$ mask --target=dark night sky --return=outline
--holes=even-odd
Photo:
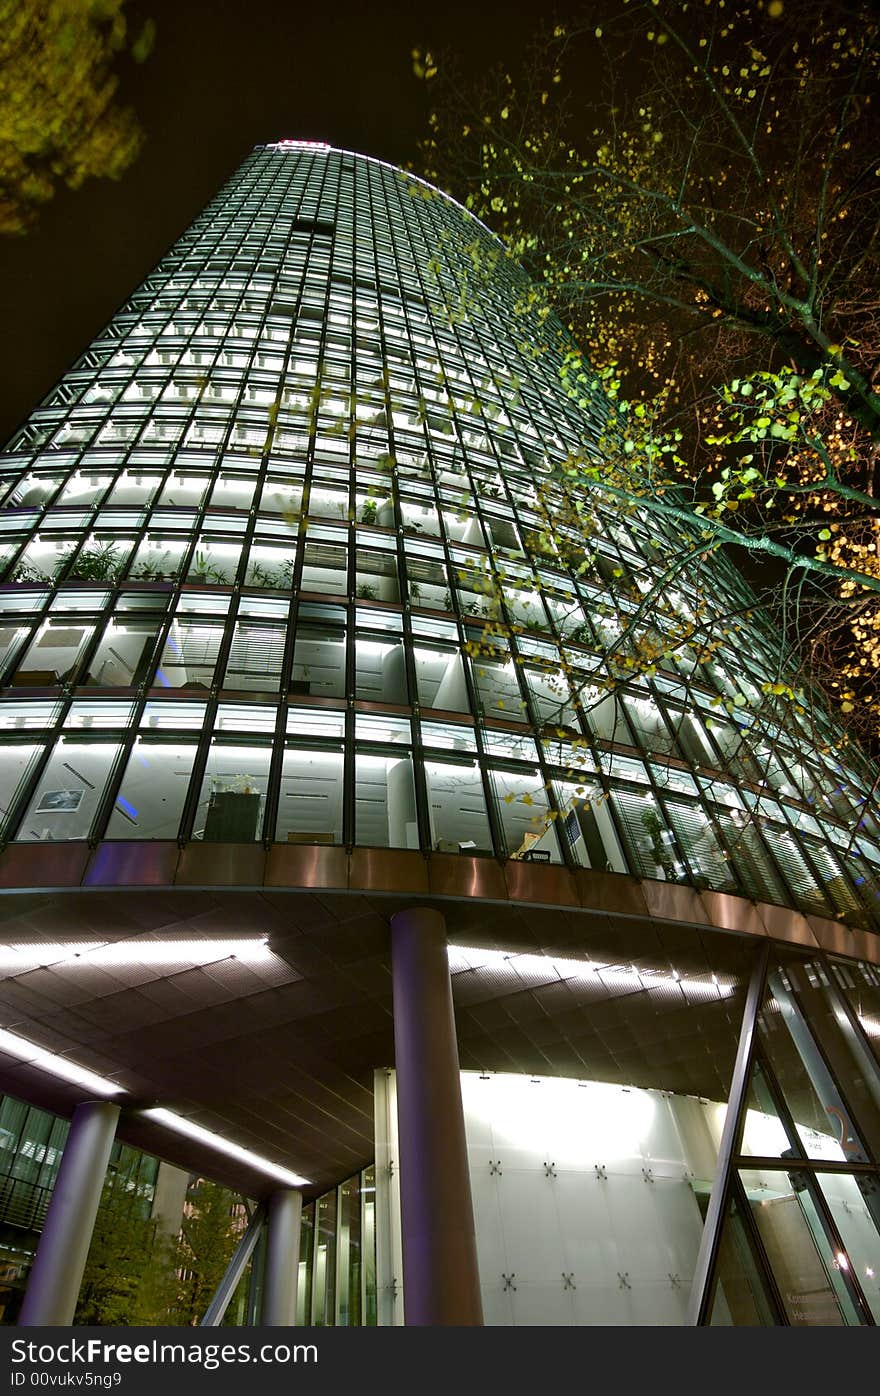
[[[385,0],[328,0],[312,5],[292,0],[130,0],[126,9],[133,34],[148,15],[158,23],[155,51],[142,67],[126,63],[119,97],[135,106],[147,137],[141,156],[120,182],[92,181],[76,194],[62,192],[44,209],[38,229],[25,238],[0,241],[0,330],[3,344],[0,437],[3,441],[64,372],[255,144],[284,137],[319,139],[408,166],[416,160],[416,141],[424,134],[429,93],[412,75],[410,52],[414,46],[453,46],[474,73],[502,59],[514,63],[544,11],[536,0],[442,0],[442,9]]]

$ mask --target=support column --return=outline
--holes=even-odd
[[[296,1315],[302,1205],[302,1193],[292,1189],[281,1189],[269,1196],[267,1246],[264,1276],[261,1324],[267,1326],[295,1326]]]
[[[88,1101],[76,1107],[42,1231],[18,1322],[20,1326],[70,1325],[73,1319],[120,1111],[119,1106],[106,1101]]]
[[[482,1312],[460,1080],[460,1072],[446,944],[445,922],[440,912],[417,907],[396,914],[391,920],[394,1029],[399,1138],[404,1302],[404,1316],[406,1325],[482,1325]]]

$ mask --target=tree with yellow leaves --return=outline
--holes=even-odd
[[[132,43],[128,38],[122,0],[0,0],[0,233],[21,234],[34,224],[41,206],[51,199],[60,184],[77,190],[88,178],[119,178],[136,158],[142,138],[134,112],[117,103],[118,78],[113,67],[126,50],[137,63],[146,59],[153,41],[154,25],[148,20]]]
[[[588,451],[556,466],[556,477],[570,487],[573,518],[581,486],[622,508],[637,506],[676,521],[694,558],[724,545],[777,563],[772,601],[791,662],[797,659],[838,698],[843,713],[875,725],[880,717],[880,526],[876,509],[880,400],[876,388],[878,340],[878,176],[874,106],[880,63],[877,12],[861,0],[692,5],[684,0],[606,0],[572,22],[552,25],[539,36],[520,74],[498,72],[474,87],[461,81],[453,60],[417,52],[414,66],[434,97],[423,171],[489,224],[532,278],[520,307],[525,331],[539,353],[558,312],[586,353],[564,348],[564,384],[576,401],[604,391],[612,406],[599,464]]]

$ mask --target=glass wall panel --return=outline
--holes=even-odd
[[[271,753],[270,747],[237,745],[226,741],[216,741],[211,744],[193,829],[193,838],[223,842],[251,842],[261,837]]]
[[[562,862],[555,824],[550,812],[545,788],[539,772],[524,768],[520,771],[492,770],[491,778],[495,799],[496,814],[501,825],[507,856],[528,861]]]
[[[419,841],[412,763],[408,755],[385,756],[372,754],[357,754],[355,768],[355,838],[359,845],[383,847],[419,848]]]
[[[42,754],[44,747],[40,745],[32,745],[5,743],[0,748],[0,825],[5,827],[9,819],[14,813],[19,795],[33,765]]]
[[[177,617],[172,623],[156,673],[156,686],[201,690],[209,689],[213,683],[215,664],[224,633],[222,623],[203,620],[199,618]]]
[[[315,1220],[316,1203],[304,1205],[302,1212],[300,1239],[300,1252],[298,1268],[296,1322],[297,1327],[309,1326],[311,1322],[312,1304],[312,1286],[314,1262]]]
[[[96,686],[138,687],[149,675],[159,625],[158,621],[130,619],[111,619],[107,624],[89,664],[88,670],[81,682]]]
[[[455,651],[418,645],[413,648],[417,680],[419,701],[424,707],[453,711],[468,712],[469,704],[461,656]]]
[[[315,1248],[312,1305],[312,1325],[317,1326],[334,1326],[336,1321],[336,1301],[337,1197],[335,1190],[318,1198],[316,1204]]]
[[[344,758],[340,751],[310,751],[288,748],[284,753],[275,837],[277,841],[300,843],[338,844],[342,842],[343,781]]]
[[[106,837],[110,839],[176,839],[197,748],[194,743],[176,745],[138,737],[130,756],[107,828]]]
[[[424,764],[431,829],[431,848],[439,852],[492,853],[492,841],[480,768],[476,761],[457,763],[444,761],[426,760]]]
[[[297,629],[290,686],[290,694],[307,694],[325,697],[345,697],[345,644],[342,632],[301,624]]]
[[[361,1199],[360,1176],[356,1175],[342,1184],[339,1189],[338,1252],[338,1270],[337,1279],[338,1301],[337,1309],[339,1326],[359,1326],[363,1323],[361,1296],[362,1268],[361,1241]]]
[[[839,1264],[815,1219],[815,1210],[796,1174],[742,1171],[740,1175],[751,1209],[751,1214],[773,1273],[788,1322],[793,1327],[842,1326],[858,1323],[858,1315],[840,1279]]]
[[[37,632],[31,644],[20,660],[19,665],[10,681],[15,686],[29,686],[44,687],[74,682],[81,656],[94,631],[94,626],[70,621],[59,620],[45,622]]]
[[[769,1300],[759,1262],[754,1253],[748,1233],[735,1199],[731,1199],[731,1204],[723,1230],[717,1264],[717,1283],[709,1322],[711,1326],[728,1326],[741,1327],[774,1326],[777,1321],[775,1311]]]
[[[238,620],[235,627],[224,679],[224,687],[228,689],[275,692],[279,690],[286,637],[286,627]]]
[[[364,638],[357,636],[355,645],[356,663],[356,690],[358,699],[397,704],[405,704],[408,700],[404,646],[401,639],[390,642]]]
[[[117,744],[101,742],[71,742],[62,738],[56,746],[39,780],[36,791],[16,835],[18,841],[35,841],[80,840],[88,838],[104,790],[120,749]]]

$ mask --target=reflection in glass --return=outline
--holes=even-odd
[[[792,1326],[840,1326],[859,1323],[857,1314],[840,1280],[835,1258],[820,1227],[801,1174],[744,1172],[741,1176],[754,1220],[775,1279],[788,1321]]]
[[[318,1198],[316,1205],[316,1217],[314,1271],[312,1303],[312,1322],[314,1326],[334,1326],[336,1321],[336,1242],[337,1198],[335,1190]]]
[[[196,744],[174,745],[139,738],[132,750],[106,831],[106,838],[175,839],[177,835],[196,751]]]
[[[158,626],[156,621],[131,619],[120,621],[110,619],[93,655],[83,682],[95,686],[137,687],[146,677],[150,667]]]
[[[408,698],[403,642],[399,640],[391,642],[356,637],[356,690],[358,699],[397,704],[406,704]]]
[[[362,1323],[361,1306],[361,1210],[360,1177],[356,1175],[342,1184],[339,1190],[339,1217],[338,1262],[339,1268],[337,1278],[338,1300],[338,1325],[343,1326],[358,1326]]]
[[[874,1174],[849,1175],[841,1173],[817,1173],[817,1180],[846,1251],[836,1257],[841,1270],[847,1262],[851,1265],[875,1321],[880,1324],[880,1237],[877,1219],[880,1214],[880,1183]]]
[[[767,1296],[758,1263],[753,1253],[746,1226],[733,1197],[722,1235],[717,1264],[717,1283],[709,1322],[711,1326],[775,1326],[776,1317]]]

